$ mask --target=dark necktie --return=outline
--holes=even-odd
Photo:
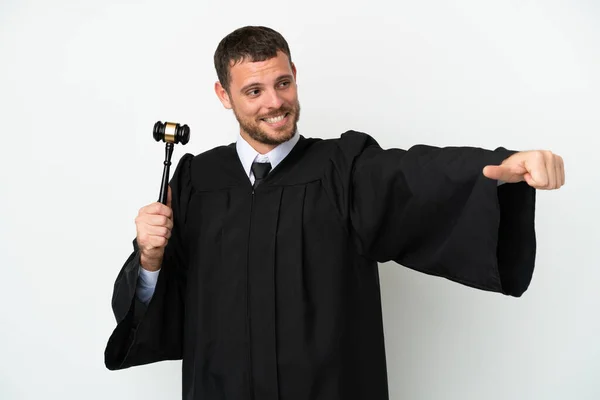
[[[271,170],[271,164],[267,162],[268,163],[263,163],[253,162],[251,169],[254,175],[255,179],[253,186],[254,188],[258,187],[258,186]]]

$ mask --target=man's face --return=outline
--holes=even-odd
[[[230,68],[230,87],[228,93],[217,83],[215,88],[220,99],[226,108],[232,109],[240,125],[241,131],[257,142],[268,145],[276,145],[284,142],[292,138],[296,131],[300,113],[300,108],[297,95],[296,76],[295,66],[290,65],[288,56],[279,51],[277,57],[259,62],[243,61]]]

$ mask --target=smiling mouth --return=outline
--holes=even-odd
[[[282,121],[285,118],[290,114],[286,112],[286,113],[280,115],[275,117],[267,118],[262,118],[261,120],[270,124],[275,124]]]

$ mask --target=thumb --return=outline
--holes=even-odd
[[[483,171],[485,176],[491,179],[500,180],[504,182],[511,183],[515,183],[519,182],[523,180],[523,176],[527,171],[525,168],[519,165],[503,165],[495,166],[491,165],[485,167]]]
[[[537,182],[536,181],[530,173],[525,173],[523,177],[526,182],[529,186],[535,187],[537,186]]]
[[[484,167],[483,172],[484,176],[485,176],[490,179],[499,180],[505,180],[506,176],[508,172],[505,167],[501,166],[487,165],[489,166]]]

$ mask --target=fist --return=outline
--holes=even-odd
[[[549,151],[539,151],[528,151],[516,153],[505,160],[498,166],[486,166],[483,171],[484,175],[489,178],[503,181],[509,183],[514,183],[524,181],[532,187],[538,189],[549,190],[558,189],[565,184],[565,172],[564,163],[562,157]]]
[[[142,267],[147,270],[152,271],[158,270],[161,266],[165,248],[171,235],[173,224],[171,204],[171,191],[169,186],[168,193],[168,200],[167,205],[156,202],[152,203],[141,208],[135,220],[137,235],[137,243],[140,250],[140,262]]]

